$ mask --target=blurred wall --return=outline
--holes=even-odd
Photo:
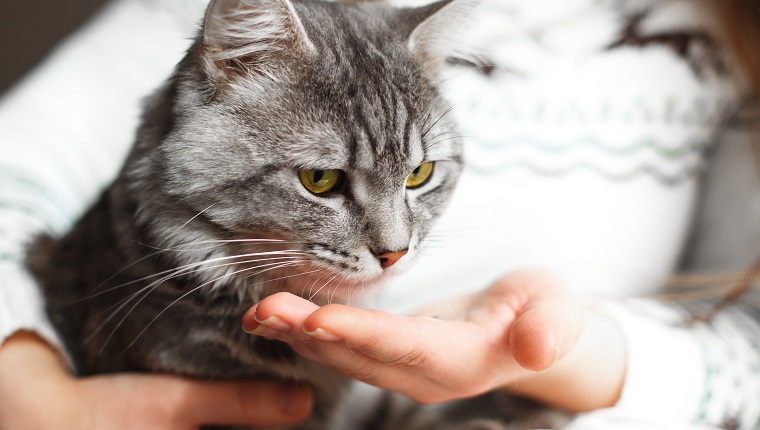
[[[0,95],[26,72],[41,60],[59,41],[85,21],[106,0],[0,0]]]

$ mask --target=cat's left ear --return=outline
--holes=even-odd
[[[293,5],[290,0],[211,0],[204,18],[201,49],[201,54],[207,74],[218,83],[230,82],[241,77],[265,77],[276,80],[290,64],[302,61],[309,57],[315,50]]]
[[[411,9],[405,9],[401,11],[401,20],[408,36],[408,47],[420,60],[428,76],[433,79],[437,78],[443,65],[450,56],[468,56],[461,50],[461,34],[468,27],[471,15],[478,4],[478,0],[442,0],[425,6]]]

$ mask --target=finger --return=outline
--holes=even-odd
[[[383,345],[374,342],[378,336],[378,328],[372,312],[344,306],[332,305],[321,308],[296,296],[289,294],[276,294],[265,299],[244,315],[244,328],[253,334],[286,341],[297,351],[307,357],[336,369],[349,376],[386,388],[404,390],[411,377],[404,372],[400,372],[396,367],[405,363],[411,365],[415,357],[399,345],[390,344],[396,348],[390,351]],[[403,327],[389,328],[403,332],[410,330]],[[327,323],[324,328],[318,326],[327,321],[334,321],[334,325]],[[374,352],[374,357],[367,355],[366,352]],[[402,357],[409,361],[402,363]]]
[[[304,321],[305,332],[317,339],[324,339],[349,347],[346,351],[325,347],[328,342],[310,345],[313,352],[332,365],[353,366],[360,379],[387,388],[399,390],[421,402],[444,400],[453,396],[476,394],[492,387],[495,369],[506,372],[519,369],[508,353],[508,346],[503,331],[495,334],[469,322],[440,320],[428,317],[404,317],[380,311],[368,310],[339,305],[330,305],[317,310]],[[365,369],[359,355],[375,360],[373,368]],[[419,381],[439,389],[437,393],[422,393],[425,389]],[[368,376],[375,378],[375,382],[368,380]]]
[[[289,293],[279,293],[266,298],[244,315],[244,327],[249,332],[286,341],[298,349],[298,342],[324,360],[337,351],[333,344],[344,344],[353,355],[361,353],[382,363],[403,365],[414,363],[418,366],[426,362],[429,354],[442,353],[447,357],[456,356],[452,351],[461,351],[462,339],[456,341],[449,323],[428,317],[404,317],[385,312],[334,304],[320,308],[312,303]]]
[[[439,349],[449,349],[454,346],[449,343],[451,336],[441,337],[440,332],[445,331],[444,322],[429,317],[404,317],[381,311],[364,309],[341,305],[329,305],[315,311],[303,321],[303,331],[306,336],[323,341],[344,343],[354,350],[384,363],[404,365],[411,363],[422,364],[426,361],[425,357]]]
[[[536,303],[522,312],[512,325],[509,335],[509,345],[515,359],[522,368],[534,371],[542,371],[549,368],[574,346],[582,329],[584,314],[577,307],[560,300],[550,300]]]
[[[259,303],[253,313],[259,326],[253,330],[258,334],[286,341],[298,351],[307,356],[366,382],[392,384],[398,373],[393,367],[417,367],[419,372],[429,361],[428,348],[433,339],[444,339],[440,336],[428,336],[423,339],[420,332],[430,333],[430,327],[421,327],[428,321],[434,325],[443,323],[435,319],[421,317],[413,318],[397,316],[386,312],[368,310],[342,305],[328,305],[321,308],[296,296],[289,294],[275,294]],[[272,333],[272,328],[282,330],[282,334]],[[443,345],[442,349],[451,349]]]
[[[313,303],[289,293],[277,293],[256,304],[246,312],[243,318],[243,330],[250,334],[289,343],[299,354],[313,361],[326,364],[310,350],[293,338],[292,333],[300,334],[302,338],[306,337],[301,328],[301,324],[306,317],[319,307]]]
[[[175,404],[166,406],[175,411],[178,421],[191,427],[203,425],[234,425],[275,426],[292,424],[301,421],[309,415],[313,405],[313,393],[305,386],[268,381],[240,382],[205,382],[177,380],[171,398]]]
[[[300,327],[304,320],[312,313],[319,308],[316,304],[290,293],[281,292],[270,296],[255,305],[246,312],[243,318],[243,328],[246,332],[257,335],[275,334],[264,330],[269,329],[285,333],[291,333],[296,327]]]
[[[436,367],[444,369],[448,366],[461,366],[462,360],[476,360],[483,363],[486,357],[504,353],[507,346],[503,338],[503,330],[488,332],[476,325],[464,322],[444,321],[429,317],[407,317],[376,310],[369,310],[343,305],[328,305],[321,308],[292,294],[282,293],[268,297],[255,307],[255,324],[266,325],[268,329],[278,327],[283,330],[282,335],[263,330],[264,335],[289,342],[299,352],[307,351],[320,362],[327,362],[336,367],[336,363],[345,362],[348,367],[361,365],[357,362],[359,353],[384,364],[403,367],[414,367],[418,370],[430,370],[432,362],[429,357],[436,357]],[[250,310],[246,317],[252,319]],[[254,331],[262,331],[258,326]]]
[[[353,349],[385,362],[393,361],[400,355],[408,353],[410,349],[420,344],[419,340],[420,328],[414,318],[401,317],[381,311],[368,310],[342,305],[328,305],[322,308],[300,297],[287,293],[278,293],[266,298],[254,306],[244,315],[243,324],[246,331],[261,335],[275,335],[269,329],[282,332],[293,341],[308,342],[315,340],[347,343]],[[439,321],[425,317],[435,324]]]
[[[244,318],[244,328],[252,334],[274,338],[288,342],[301,353],[322,362],[329,361],[334,365],[338,354],[344,355],[341,351],[349,352],[347,359],[338,361],[351,365],[346,367],[355,367],[364,364],[356,362],[360,353],[384,363],[400,363],[403,357],[411,357],[411,350],[421,345],[418,338],[420,329],[408,318],[404,318],[378,311],[372,311],[340,305],[329,305],[321,308],[292,294],[284,293],[268,297],[247,312]]]
[[[401,389],[398,385],[399,380],[408,381],[409,377],[399,378],[396,370],[383,366],[376,360],[358,351],[335,335],[318,328],[308,335],[302,324],[313,312],[315,305],[303,303],[303,299],[290,294],[276,294],[263,300],[248,311],[244,317],[244,329],[252,334],[285,341],[301,354],[315,361],[333,368],[349,376],[384,388]],[[323,314],[328,314],[336,308],[328,306]]]
[[[285,341],[301,354],[359,380],[388,389],[399,391],[423,403],[447,400],[456,396],[478,393],[493,387],[492,375],[482,379],[483,369],[520,369],[509,357],[503,327],[499,330],[485,330],[473,323],[444,321],[428,317],[403,317],[380,311],[368,310],[342,305],[328,305],[321,308],[290,294],[276,294],[260,302],[245,318],[254,322],[245,324],[247,331],[254,327],[255,334]],[[279,332],[271,328],[277,326],[285,331]]]
[[[563,293],[558,287],[559,283],[555,278],[545,272],[534,270],[520,270],[503,277],[473,303],[468,318],[480,326],[495,329],[499,327],[508,327],[508,342],[514,358],[522,368],[533,371],[541,371],[547,369],[573,347],[580,333],[585,313],[579,307],[572,298]]]

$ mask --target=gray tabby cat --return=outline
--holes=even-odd
[[[421,8],[394,9],[382,3],[339,4],[304,0],[220,0],[210,3],[199,35],[169,80],[147,101],[135,144],[120,175],[69,233],[61,238],[40,237],[29,252],[29,265],[44,288],[49,316],[59,332],[80,375],[122,371],[168,372],[207,379],[257,377],[305,381],[315,386],[317,402],[314,417],[300,427],[324,430],[346,380],[296,355],[287,345],[249,336],[240,329],[242,313],[259,299],[278,291],[289,291],[320,302],[357,296],[388,275],[407,266],[452,193],[461,169],[461,145],[435,84],[435,75],[446,59],[438,51],[438,39],[468,6],[461,2],[446,0]]]
[[[348,413],[333,418],[334,411],[352,409],[340,400],[348,380],[295,354],[286,344],[246,335],[240,328],[242,314],[253,304],[273,292],[288,291],[322,303],[362,296],[387,276],[408,266],[450,197],[461,170],[461,142],[436,86],[438,73],[447,58],[440,41],[470,8],[464,0],[444,0],[425,7],[396,9],[380,2],[343,4],[304,0],[212,0],[199,35],[169,80],[147,102],[136,142],[118,178],[67,235],[61,238],[42,237],[30,248],[29,265],[43,286],[49,313],[80,375],[125,371],[166,372],[207,379],[236,378],[276,378],[310,383],[316,391],[315,415],[297,428],[457,429],[504,428],[503,419],[472,419],[461,412],[472,410],[467,402],[445,412],[417,406],[387,392],[375,412],[351,421]],[[507,411],[520,412],[485,396],[477,417],[497,417]]]

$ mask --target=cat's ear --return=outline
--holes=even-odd
[[[427,74],[432,78],[436,78],[446,60],[453,56],[466,56],[460,45],[461,35],[468,27],[471,15],[478,4],[478,0],[443,0],[417,8],[403,10],[402,15],[402,21],[408,37],[408,47],[420,60]]]
[[[206,11],[203,26],[201,50],[207,73],[214,79],[220,82],[229,82],[242,77],[265,77],[276,79],[288,61],[302,60],[314,53],[314,47],[307,34],[301,21],[290,0],[212,0]]]

